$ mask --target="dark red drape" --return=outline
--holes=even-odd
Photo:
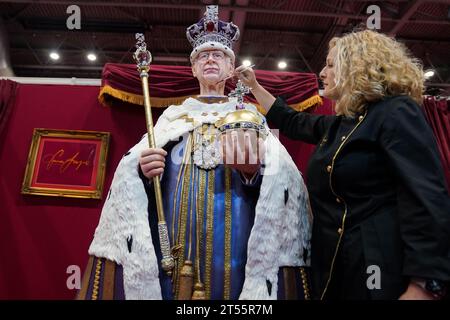
[[[184,66],[169,66],[151,65],[149,76],[149,85],[150,95],[165,98],[177,96],[186,96],[194,93],[198,93],[199,88],[192,75],[191,68]],[[138,95],[142,95],[142,90],[140,77],[135,65],[129,64],[119,64],[109,63],[104,66],[102,74],[102,86],[108,85],[115,89]]]
[[[79,266],[82,275],[86,266],[89,245],[95,231],[106,194],[120,159],[140,138],[146,130],[144,108],[104,108],[98,102],[99,87],[64,85],[19,84],[14,105],[4,131],[3,145],[0,142],[0,183],[0,299],[73,299],[76,291],[67,287],[66,282],[70,275],[67,271],[68,266]],[[24,195],[20,193],[33,131],[34,128],[104,131],[111,132],[111,138],[108,156],[104,189],[105,193],[102,200],[65,198]],[[304,172],[313,146],[297,141],[290,140],[281,136],[280,138],[290,152],[300,169]],[[323,105],[310,108],[310,112],[319,113],[330,113],[331,109],[329,101],[325,99]],[[156,108],[152,110],[155,121],[164,109]]]
[[[98,222],[102,206],[115,170],[124,153],[139,140],[145,130],[144,108],[106,108],[100,105],[97,99],[100,87],[96,86],[18,84],[16,99],[3,133],[2,142],[0,142],[0,174],[0,299],[73,299],[77,291],[67,287],[66,282],[69,276],[66,269],[71,265],[80,267],[82,276],[88,258],[88,249]],[[112,132],[107,161],[103,200],[21,195],[21,187],[24,175],[34,128],[101,131]],[[154,115],[155,119],[163,109],[156,109]]]
[[[434,97],[425,97],[423,103],[423,107],[427,120],[431,127],[434,133],[438,146],[447,182],[448,189],[450,194],[450,101],[444,99],[438,100]]]
[[[17,83],[13,81],[9,80],[0,80],[0,138],[2,135],[2,133],[10,114],[15,102],[16,93],[17,89]]]
[[[314,105],[321,99],[318,96],[318,83],[316,75],[311,73],[282,72],[257,70],[255,71],[258,82],[275,96],[283,96],[289,104],[294,106],[297,110],[302,110]],[[149,89],[151,98],[156,98],[152,102],[152,106],[161,107],[166,106],[171,103],[176,104],[173,98],[191,96],[199,94],[199,86],[198,82],[192,75],[191,67],[185,66],[174,66],[152,65],[149,74]],[[142,95],[141,81],[135,65],[123,64],[113,64],[111,63],[104,66],[102,77],[102,90],[99,97],[101,102],[107,105],[113,105],[116,99],[136,104],[142,104],[142,98],[138,98]],[[227,80],[225,92],[226,94],[232,90],[235,84]],[[247,96],[249,101],[254,103],[257,101],[251,96]],[[300,105],[311,98],[316,98],[309,103]]]

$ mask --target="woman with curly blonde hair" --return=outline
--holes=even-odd
[[[267,118],[289,137],[317,145],[308,165],[307,182],[314,219],[312,239],[311,268],[313,295],[319,299],[439,299],[444,298],[450,275],[450,201],[435,139],[420,107],[424,85],[423,69],[420,63],[410,55],[406,47],[392,38],[374,31],[366,30],[331,39],[325,68],[319,73],[324,85],[323,96],[335,101],[335,115],[329,116],[298,112],[288,107],[281,98],[276,98],[259,85],[252,70],[239,67],[235,73],[252,91],[260,104],[268,111]]]
[[[368,103],[380,100],[388,96],[409,95],[417,104],[422,104],[422,95],[424,88],[424,78],[421,63],[416,59],[411,57],[404,45],[385,35],[369,30],[353,33],[341,38],[333,38],[328,45],[334,56],[335,84],[333,91],[339,92],[339,97],[336,101],[335,109],[337,113],[350,117],[362,112]]]

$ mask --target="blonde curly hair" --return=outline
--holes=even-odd
[[[387,96],[408,95],[418,103],[422,104],[422,94],[424,90],[424,79],[423,68],[420,62],[410,54],[409,50],[401,43],[383,34],[369,30],[364,30],[333,38],[329,43],[329,50],[336,47],[336,55],[334,60],[336,89],[340,96],[336,102],[337,113],[352,117],[356,114],[363,112],[366,107],[367,103],[380,100]]]

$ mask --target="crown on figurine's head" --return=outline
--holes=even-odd
[[[231,22],[225,22],[218,19],[218,5],[211,5],[206,7],[206,11],[203,18],[198,22],[187,28],[186,35],[193,48],[190,56],[191,62],[194,61],[195,57],[202,51],[207,50],[212,50],[216,49],[222,51],[231,57],[234,62],[235,56],[232,47],[233,43],[239,39],[239,28]]]

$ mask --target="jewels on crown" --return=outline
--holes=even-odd
[[[231,49],[234,42],[238,40],[239,36],[239,28],[231,22],[225,22],[218,19],[218,5],[206,6],[206,11],[203,19],[187,28],[186,35],[193,48],[195,48],[207,42],[217,42]]]

